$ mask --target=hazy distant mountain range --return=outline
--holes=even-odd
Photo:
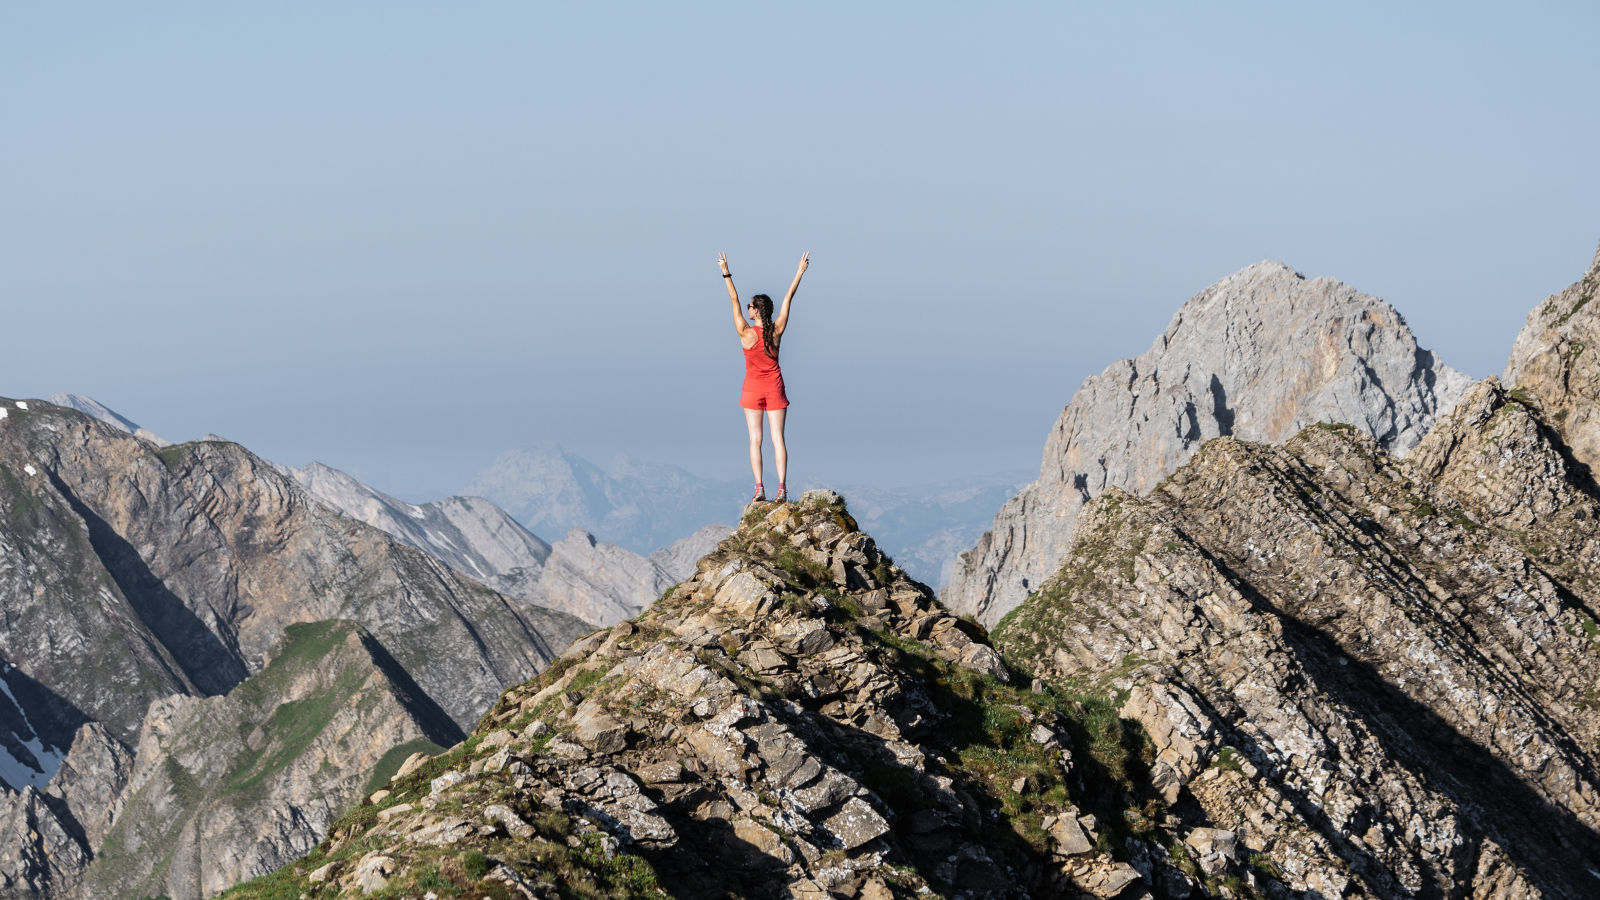
[[[533,447],[508,450],[475,477],[463,493],[489,498],[535,533],[554,535],[578,528],[640,554],[671,544],[710,522],[736,522],[749,496],[746,481],[724,481],[698,476],[675,466],[650,463],[620,454],[604,469],[563,449],[559,444],[548,442]],[[849,497],[855,517],[914,578],[937,587],[948,581],[958,553],[973,545],[989,525],[996,511],[1036,474],[1031,471],[1019,470],[897,489],[800,480],[794,492],[820,487],[834,488]]]
[[[605,470],[564,450],[558,443],[546,442],[532,447],[506,450],[472,480],[463,493],[490,499],[535,533],[556,535],[577,527],[642,555],[664,547],[712,522],[736,522],[748,497],[744,482],[720,481],[699,477],[675,466],[649,463],[619,453]]]

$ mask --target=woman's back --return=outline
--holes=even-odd
[[[775,356],[768,356],[763,338],[761,326],[751,326],[751,330],[755,332],[756,339],[753,345],[743,350],[746,366],[746,378],[747,384],[753,380],[767,382],[776,379],[781,381],[781,371],[778,360]],[[776,355],[778,349],[776,344],[773,349]]]

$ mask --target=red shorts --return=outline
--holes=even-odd
[[[746,390],[742,392],[740,406],[746,409],[757,410],[774,410],[785,409],[789,404],[783,387],[780,383],[774,388],[761,388],[754,391]]]

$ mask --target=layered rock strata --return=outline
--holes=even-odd
[[[1145,355],[1119,361],[1084,382],[1060,416],[1047,441],[1038,479],[1006,504],[976,546],[962,555],[942,596],[951,608],[991,625],[1040,586],[1061,565],[1085,504],[1109,487],[1142,494],[1174,470],[1205,441],[1220,436],[1281,443],[1313,422],[1347,423],[1374,437],[1381,447],[1400,454],[1414,446],[1471,381],[1418,347],[1402,316],[1387,303],[1328,278],[1309,280],[1279,263],[1260,263],[1229,276],[1188,301]]]
[[[432,760],[413,758],[305,860],[226,897],[395,895],[683,897],[962,897],[1136,896],[1151,884],[1193,885],[1192,878],[1169,857],[1126,860],[1111,853],[1131,827],[1151,827],[1112,816],[1135,788],[1130,737],[1102,701],[1071,699],[1016,683],[979,627],[953,617],[887,560],[833,497],[810,495],[799,506],[754,505],[737,532],[699,563],[697,574],[637,619],[579,641],[540,679],[510,690],[462,746]]]
[[[1103,686],[1126,693],[1122,715],[1140,722],[1154,744],[1151,785],[1162,792],[1173,837],[1195,828],[1223,828],[1239,845],[1220,868],[1271,896],[1379,897],[1588,897],[1600,886],[1600,726],[1593,686],[1600,681],[1600,633],[1594,624],[1599,502],[1585,474],[1571,470],[1559,434],[1530,406],[1489,381],[1475,387],[1403,461],[1351,426],[1314,426],[1282,446],[1215,440],[1143,499],[1109,490],[1091,506],[1063,569],[996,630],[1008,658],[1059,685]]]

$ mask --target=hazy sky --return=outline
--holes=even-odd
[[[784,347],[794,482],[818,478],[892,486],[1037,465],[1048,428],[1084,377],[1147,347],[1186,298],[1244,265],[1272,258],[1390,300],[1446,362],[1479,377],[1500,369],[1528,308],[1580,277],[1600,241],[1600,4],[739,4],[73,3],[0,4],[0,395],[89,394],[174,441],[215,431],[285,464],[319,459],[399,494],[458,490],[502,449],[552,439],[601,463],[619,451],[724,478],[747,478],[738,392],[743,368],[715,256],[726,250],[742,291],[781,294],[803,249],[814,255]]]

